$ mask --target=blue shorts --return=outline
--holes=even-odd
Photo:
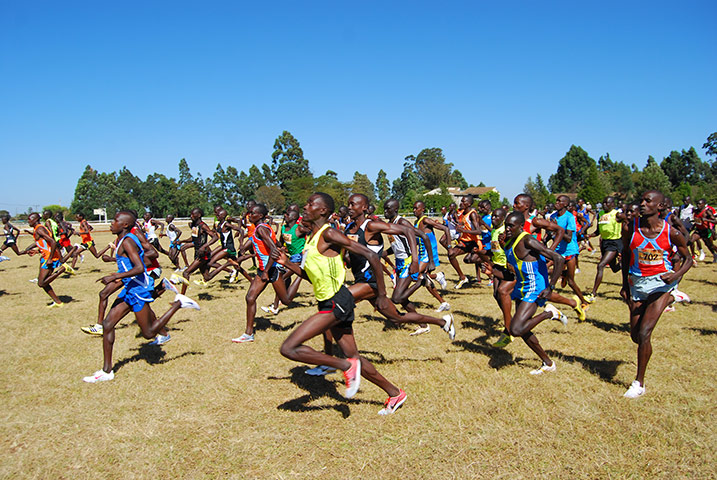
[[[298,253],[298,254],[291,255],[290,260],[293,263],[297,264],[301,264],[302,260],[302,253]]]
[[[48,262],[46,259],[42,258],[40,260],[40,265],[42,269],[47,269],[47,270],[59,268],[62,264],[59,260],[51,261]]]
[[[434,264],[437,268],[440,264],[438,249],[438,243],[435,236],[434,232],[428,232],[427,235],[430,241],[433,255]],[[427,255],[425,262],[429,261],[428,260]]]
[[[518,279],[511,295],[511,299],[531,303],[535,303],[539,306],[545,306],[546,300],[537,297],[547,286],[545,279],[542,275],[536,275],[532,282],[522,282]]]
[[[122,289],[117,297],[118,302],[120,300],[129,305],[134,313],[142,310],[146,304],[153,302],[155,300],[152,296],[152,289],[139,286],[129,287],[129,289],[126,287]]]
[[[402,259],[396,258],[396,270],[395,270],[397,278],[407,278],[409,275],[409,268],[411,261],[410,255],[407,259]]]
[[[169,247],[170,251],[172,249],[179,249],[182,247],[176,243],[171,241]]]
[[[662,273],[657,275],[640,277],[635,275],[629,275],[628,282],[629,283],[631,296],[633,301],[645,301],[652,293],[661,293],[670,292],[679,286],[677,282],[669,284],[666,284],[661,278]]]

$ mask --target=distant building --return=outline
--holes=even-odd
[[[468,195],[473,195],[475,198],[490,192],[496,192],[500,197],[500,192],[495,187],[489,186],[487,187],[470,187],[464,190],[458,187],[448,187],[446,189],[453,199],[454,203],[458,204],[463,196]],[[443,192],[441,188],[436,188],[424,194],[425,195],[439,195]]]

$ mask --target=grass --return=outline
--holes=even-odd
[[[234,286],[222,280],[207,288],[192,287],[187,293],[200,301],[202,312],[180,311],[169,325],[173,340],[162,348],[148,346],[129,317],[118,327],[114,353],[116,380],[90,386],[80,379],[101,367],[101,340],[80,333],[79,326],[95,323],[99,286],[95,281],[115,268],[88,256],[76,276],[59,278],[54,289],[68,304],[62,309],[46,310],[49,297],[28,280],[37,274],[38,258],[9,256],[13,259],[0,265],[0,303],[4,317],[0,327],[0,477],[5,478],[320,478],[324,479],[579,478],[715,478],[717,447],[714,380],[717,362],[713,353],[717,336],[714,265],[699,264],[680,285],[694,301],[662,316],[653,338],[654,355],[647,371],[647,395],[632,402],[621,397],[635,376],[636,349],[627,332],[627,307],[618,299],[619,275],[606,272],[598,303],[589,310],[587,322],[577,323],[571,311],[569,327],[548,320],[535,329],[541,342],[557,362],[558,372],[538,378],[527,375],[540,362],[520,340],[501,350],[490,346],[500,333],[499,313],[487,286],[445,292],[459,327],[454,344],[438,328],[420,337],[408,337],[410,330],[387,323],[365,303],[358,305],[355,329],[360,348],[385,376],[407,391],[409,399],[393,417],[376,416],[386,395],[367,381],[354,399],[344,400],[340,374],[319,378],[303,375],[305,367],[279,356],[278,348],[290,330],[316,310],[308,285],[302,288],[297,305],[282,309],[278,316],[257,315],[257,342],[238,346],[228,341],[244,329],[246,281]],[[579,285],[592,284],[596,259],[583,255]],[[415,297],[424,313],[438,304],[423,290]],[[272,296],[268,290],[260,297],[259,306],[270,303]],[[153,305],[161,313],[168,303],[165,297]],[[452,285],[458,277],[442,265]],[[98,234],[100,246],[111,238],[108,234]],[[311,343],[320,349],[320,338]]]

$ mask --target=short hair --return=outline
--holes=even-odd
[[[134,224],[137,220],[137,212],[133,210],[119,210],[121,211],[117,212],[118,214],[129,215],[132,219],[132,223]]]
[[[260,203],[256,203],[253,208],[255,209],[259,209],[260,213],[264,216],[266,216],[268,213],[268,209],[265,204]]]
[[[322,192],[316,192],[313,194],[321,198],[321,200],[324,204],[324,205],[327,209],[329,214],[330,214],[334,213],[335,207],[335,203],[333,198],[329,194]]]
[[[465,198],[468,200],[469,205],[473,203],[474,202],[474,198],[472,194],[467,194],[462,197]]]
[[[572,203],[567,195],[560,195],[556,198],[562,202],[567,202],[568,204]]]
[[[506,215],[506,211],[501,207],[500,207],[493,210],[492,215],[495,215],[499,217],[504,218]]]
[[[391,198],[384,202],[384,206],[385,208],[391,205],[395,204],[400,205],[400,204],[397,199]]]
[[[84,213],[80,212],[77,212],[76,215],[77,216],[84,218],[85,218],[85,217]]]
[[[484,199],[478,204],[481,205],[486,205],[491,207],[492,209],[492,202],[488,199]]]
[[[191,213],[198,212],[200,216],[204,216],[204,213],[202,209],[198,207],[197,207],[193,209],[192,209]]]
[[[370,203],[370,202],[368,198],[365,194],[361,193],[354,193],[349,196],[351,197],[357,196],[361,198],[362,198],[363,202],[365,203],[367,207]]]
[[[425,210],[425,203],[422,201],[419,200],[414,203],[414,207],[415,205],[419,205],[422,206]]]
[[[522,212],[512,211],[506,218],[506,222],[512,219],[517,221],[518,224],[524,224],[525,222],[525,217]]]
[[[37,217],[38,219],[40,218],[40,214],[37,212],[33,212],[28,215],[28,220],[32,217]]]
[[[529,202],[529,207],[532,207],[533,203],[533,199],[532,196],[526,193],[522,193],[518,195],[514,198],[514,202],[521,202],[521,203],[525,202]]]
[[[0,216],[0,219],[9,221],[11,217],[10,216],[9,214],[2,214],[4,215]]]

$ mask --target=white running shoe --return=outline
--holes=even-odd
[[[425,326],[427,327],[420,327],[410,334],[410,336],[415,336],[430,332],[430,325]]]
[[[36,278],[32,278],[34,279],[30,279],[29,282],[32,283],[37,283],[38,281],[38,279]]]
[[[567,326],[568,322],[567,316],[566,316],[561,312],[552,304],[546,304],[545,311],[549,312],[552,316],[551,319],[560,321],[563,325]]]
[[[639,381],[635,380],[628,389],[623,396],[627,398],[637,398],[641,396],[645,393],[645,387],[640,385]]]
[[[250,335],[248,335],[245,333],[240,336],[241,337],[233,338],[231,341],[234,343],[246,343],[253,342],[254,340],[254,334]]]
[[[171,336],[169,334],[165,336],[165,335],[158,334],[155,338],[155,339],[150,342],[149,345],[162,345],[170,341],[171,340]]]
[[[318,366],[314,368],[308,369],[304,372],[308,375],[315,376],[323,376],[336,371],[336,368],[331,367],[322,365],[323,366]]]
[[[445,278],[445,274],[442,272],[438,272],[436,275],[436,279],[441,286],[441,288],[445,290],[447,287],[447,282]]]
[[[84,255],[82,253],[80,256],[80,263],[83,263],[85,259]]]
[[[577,274],[581,273],[580,269],[578,268],[576,268],[575,273]]]
[[[95,325],[90,325],[85,327],[81,327],[81,331],[85,333],[90,335],[101,336],[103,335],[103,326],[100,324],[93,324]]]
[[[95,383],[105,381],[109,381],[114,379],[114,373],[115,372],[111,371],[107,373],[102,370],[98,370],[93,375],[84,377],[83,381],[87,383]]]
[[[675,302],[685,302],[690,303],[691,301],[690,297],[685,293],[680,291],[676,288],[672,290],[671,294],[675,300]]]
[[[448,314],[442,317],[446,322],[443,327],[443,330],[447,332],[451,341],[455,339],[456,332],[454,319],[452,314]]]
[[[704,261],[705,257],[705,252],[702,250],[700,250],[699,261]]]
[[[0,255],[0,262],[4,261],[8,261],[12,259],[11,258],[3,255]]]
[[[236,269],[232,269],[232,272],[228,280],[230,284],[234,282],[237,276],[237,272],[238,273]]]
[[[179,292],[179,291],[173,283],[166,278],[162,278],[162,284],[165,290],[170,291],[176,294],[180,293]]]
[[[186,296],[181,294],[176,294],[174,301],[179,301],[181,305],[180,309],[181,308],[189,308],[197,310],[200,310],[200,307],[197,302]]]
[[[450,305],[448,302],[444,302],[440,304],[440,305],[437,310],[435,311],[440,313],[441,312],[450,310]]]
[[[468,283],[468,279],[467,277],[462,280],[459,281],[454,287],[455,290],[461,289],[464,285]]]
[[[279,314],[279,310],[277,306],[276,308],[272,305],[268,306],[261,306],[261,309],[266,313],[271,313],[275,315]]]
[[[530,371],[531,376],[532,375],[541,375],[546,373],[555,372],[556,370],[556,363],[554,360],[553,363],[550,367],[544,363],[542,365],[539,369],[537,369]]]

